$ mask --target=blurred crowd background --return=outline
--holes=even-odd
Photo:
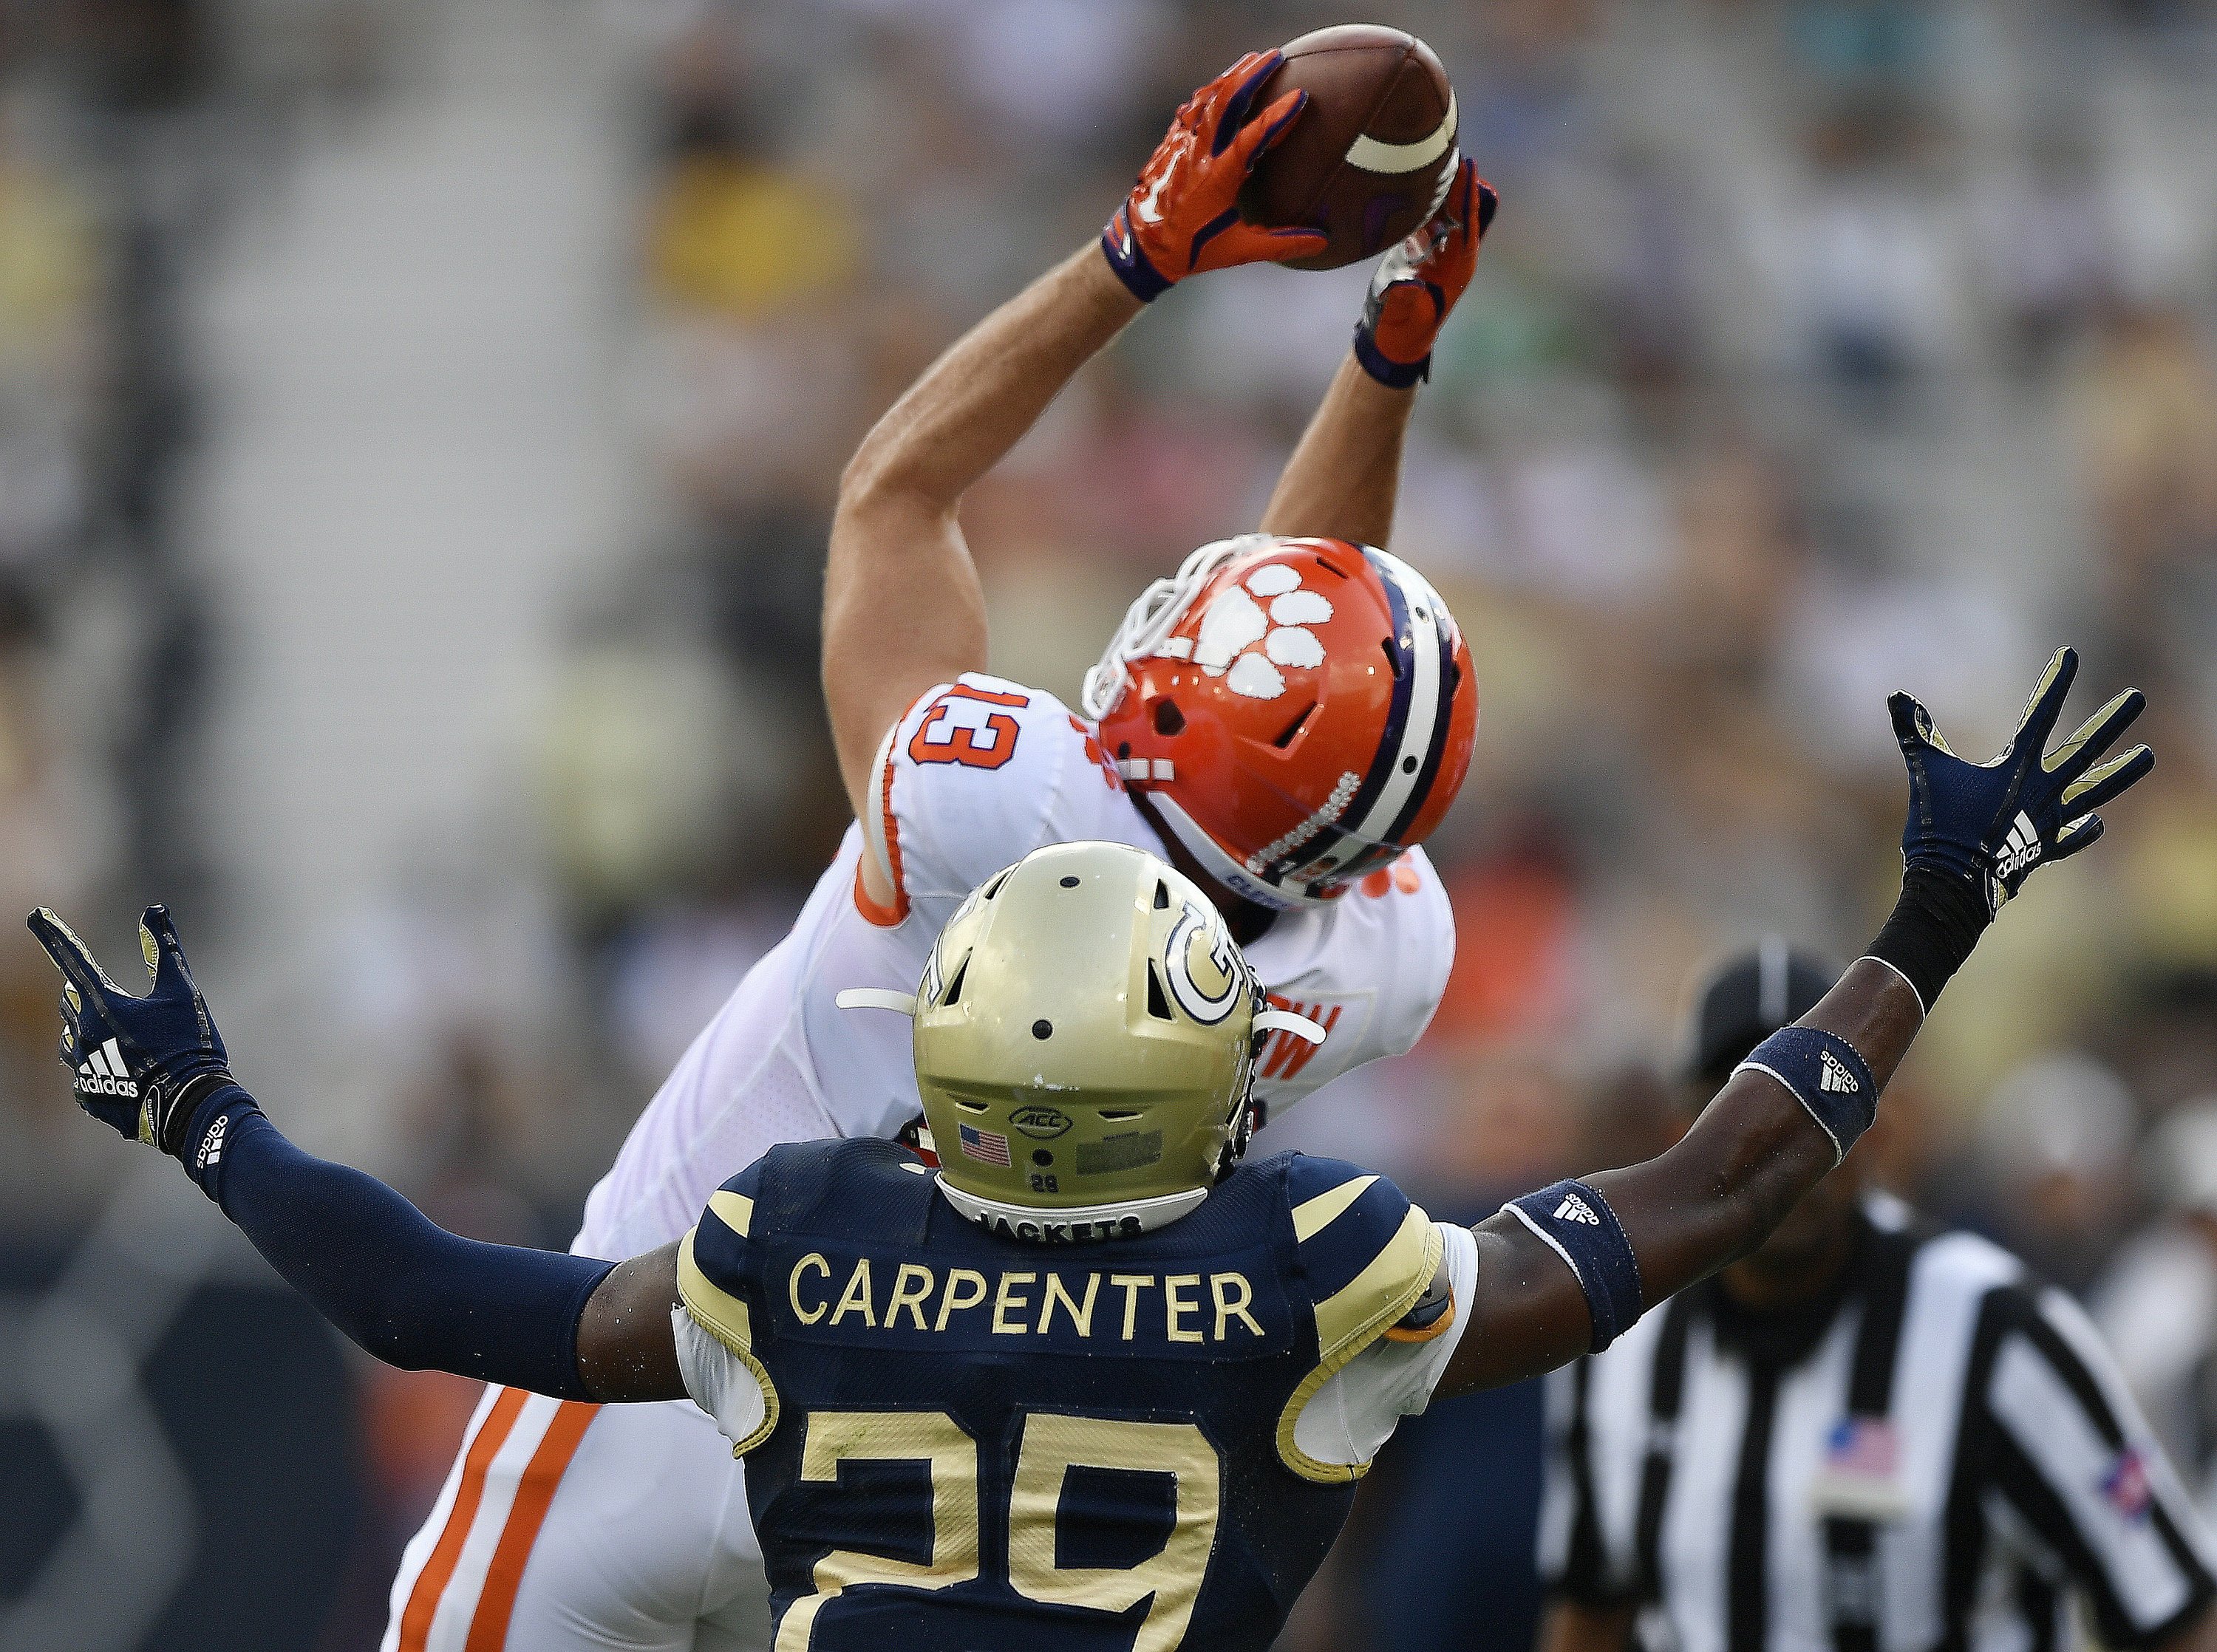
[[[141,903],[171,903],[246,1081],[300,1140],[387,1174],[447,1224],[485,1236],[565,1246],[585,1190],[690,1036],[790,919],[847,822],[817,696],[819,566],[839,466],[869,421],[963,327],[1097,229],[1183,94],[1240,52],[1355,15],[1301,0],[5,0],[0,6],[0,891],[58,907],[119,961]],[[1264,1143],[1338,1152],[1399,1176],[1440,1216],[1649,1150],[1664,1128],[1683,1006],[1705,962],[1768,933],[1850,958],[1891,899],[1903,785],[1883,696],[1913,687],[1961,750],[1997,745],[2052,646],[2081,647],[2084,705],[2137,682],[2160,764],[2092,856],[2034,885],[1956,982],[1889,1100],[1887,1177],[1937,1217],[1991,1231],[2103,1312],[2192,1474],[2209,1467],[2217,1261],[2217,8],[2183,0],[1380,0],[1362,15],[1423,34],[1457,80],[1463,137],[1504,204],[1417,416],[1394,546],[1437,580],[1472,639],[1484,706],[1477,764],[1433,852],[1455,897],[1461,954],[1426,1042],[1273,1125]],[[473,1394],[468,1384],[371,1368],[297,1307],[178,1177],[79,1119],[53,1058],[52,974],[22,932],[0,926],[0,1648],[371,1647],[392,1560],[436,1490]],[[1368,277],[1363,270],[1215,275],[1158,303],[968,504],[1002,673],[1070,697],[1127,600],[1198,543],[1248,527],[1343,349]],[[1306,1646],[1516,1646],[1532,1608],[1512,1557],[1531,1519],[1516,1394],[1397,1440],[1294,1639]],[[1412,1618],[1394,1560],[1406,1530],[1470,1561],[1462,1629]],[[1443,1494],[1406,1465],[1497,1438],[1510,1455]]]

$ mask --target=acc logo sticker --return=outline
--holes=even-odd
[[[1010,1114],[1010,1122],[1016,1130],[1034,1139],[1052,1139],[1067,1131],[1074,1122],[1070,1117],[1054,1107],[1043,1105],[1028,1105],[1016,1109]]]
[[[1203,1025],[1215,1025],[1228,1016],[1239,1000],[1244,965],[1220,913],[1187,903],[1166,946],[1167,977],[1171,995],[1188,1014]]]

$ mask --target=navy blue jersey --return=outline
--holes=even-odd
[[[1289,1155],[1237,1169],[1195,1213],[1151,1234],[1093,1245],[1048,1247],[994,1236],[962,1218],[933,1187],[934,1173],[893,1143],[855,1140],[780,1146],[720,1190],[681,1249],[680,1285],[688,1311],[751,1369],[768,1396],[762,1427],[738,1445],[773,1591],[777,1652],[1016,1652],[1267,1648],[1343,1522],[1361,1468],[1312,1461],[1294,1441],[1300,1410],[1331,1375],[1410,1310],[1440,1265],[1439,1232],[1391,1183],[1340,1162]]]

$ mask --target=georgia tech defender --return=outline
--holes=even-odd
[[[1252,536],[1204,549],[1143,595],[1089,682],[1082,718],[1049,693],[987,675],[983,594],[955,519],[961,496],[1016,442],[1063,386],[1168,284],[1197,272],[1313,252],[1319,237],[1244,226],[1229,208],[1254,159],[1299,115],[1300,97],[1252,108],[1276,54],[1246,59],[1191,99],[1157,152],[1130,219],[990,316],[933,367],[868,437],[844,476],[828,554],[823,669],[831,725],[856,823],[787,938],[751,971],[666,1080],[590,1199],[575,1250],[599,1257],[633,1255],[682,1235],[721,1180],[780,1142],[895,1135],[920,1113],[905,1032],[886,1018],[841,1014],[833,995],[855,984],[912,990],[941,924],[980,881],[1043,843],[1114,840],[1171,857],[1224,909],[1271,997],[1331,1028],[1322,1047],[1274,1033],[1255,1078],[1267,1114],[1372,1059],[1408,1050],[1433,1015],[1453,957],[1454,929],[1444,891],[1419,849],[1462,783],[1477,725],[1476,675],[1459,629],[1422,575],[1387,552],[1403,436],[1435,336],[1472,278],[1493,194],[1465,165],[1433,223],[1383,262],[1349,352]],[[493,1393],[479,1407],[437,1507],[408,1549],[394,1586],[387,1652],[743,1645],[761,1601],[741,1478],[726,1456],[699,1449],[712,1425],[689,1403],[619,1413],[563,1411]]]
[[[1752,1248],[1856,1142],[1934,999],[2026,877],[2098,837],[2097,808],[2149,772],[2145,746],[2103,761],[2141,703],[2127,691],[2048,751],[2076,660],[2060,650],[2009,748],[1985,766],[1956,759],[1913,700],[1893,703],[1911,781],[1900,900],[1869,950],[1803,1020],[1762,1042],[1677,1146],[1645,1164],[1528,1194],[1473,1230],[1437,1226],[1380,1177],[1294,1155],[1244,1166],[1257,1045],[1321,1031],[1264,1003],[1257,980],[1207,893],[1149,854],[1106,842],[1043,848],[990,879],[948,920],[912,993],[866,987],[844,995],[858,1018],[905,1011],[924,1114],[948,1153],[938,1168],[879,1140],[778,1146],[715,1192],[685,1237],[620,1265],[454,1239],[371,1178],[300,1154],[240,1088],[164,909],[143,920],[152,991],[127,998],[51,912],[30,923],[65,975],[63,1057],[92,1116],[174,1155],[283,1276],[366,1349],[400,1365],[440,1366],[578,1406],[691,1397],[734,1442],[770,1572],[778,1652],[912,1646],[945,1652],[1093,1646],[1266,1648],[1346,1515],[1353,1482],[1397,1422],[1431,1396],[1530,1376],[1608,1344],[1652,1304]],[[108,1088],[119,1057],[134,1094]]]

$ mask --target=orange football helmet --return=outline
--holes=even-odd
[[[1251,534],[1201,547],[1171,579],[1158,581],[1133,604],[1099,663],[1087,674],[1082,703],[1124,781],[1210,875],[1240,896],[1280,910],[1331,899],[1433,831],[1460,788],[1471,760],[1479,715],[1473,666],[1461,632],[1429,582],[1391,553],[1339,540]]]

